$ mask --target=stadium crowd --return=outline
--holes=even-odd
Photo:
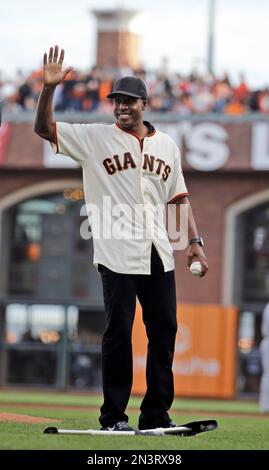
[[[56,89],[54,103],[56,111],[77,111],[107,113],[111,112],[111,102],[105,98],[112,88],[114,80],[121,75],[132,75],[140,77],[146,82],[149,93],[149,109],[153,112],[173,112],[181,115],[215,113],[224,113],[230,115],[240,115],[251,112],[269,113],[269,88],[257,90],[252,90],[242,75],[237,84],[233,84],[227,73],[224,77],[217,77],[212,74],[206,74],[202,75],[194,72],[186,76],[178,73],[174,74],[155,73],[139,70],[134,72],[130,70],[118,71],[117,75],[109,71],[93,67],[89,73],[85,73],[75,70],[69,73],[64,83]],[[26,79],[21,72],[14,80],[0,80],[0,105],[7,111],[17,113],[26,110],[34,110],[42,85],[42,69],[32,72]]]

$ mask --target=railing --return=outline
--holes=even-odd
[[[76,388],[100,388],[100,380],[101,344],[92,344],[73,340],[70,336],[68,317],[68,307],[72,305],[82,309],[92,310],[102,313],[104,309],[99,305],[95,307],[84,302],[68,302],[64,299],[55,301],[43,299],[35,299],[9,298],[0,299],[0,386],[12,385],[35,386],[47,386],[59,389]],[[36,339],[31,340],[21,338],[16,342],[6,336],[11,333],[12,327],[8,333],[7,328],[6,307],[11,304],[25,305],[29,307],[36,305],[48,306],[61,305],[65,311],[61,322],[55,328],[55,321],[51,326],[51,330],[57,330],[59,336],[58,341],[45,343]],[[26,325],[22,317],[19,327],[25,330],[27,326],[30,331],[39,325],[38,321],[31,323],[31,314]],[[84,367],[79,365],[79,360],[84,358]]]
[[[145,112],[145,119],[151,122],[159,122],[166,123],[187,121],[196,122],[207,122],[240,123],[263,121],[269,122],[269,115],[261,113],[248,113],[237,116],[217,113],[197,114],[181,115],[175,112],[157,113],[159,112]],[[55,112],[55,120],[61,121],[83,123],[110,123],[114,122],[113,112],[107,114],[84,112],[67,111],[65,112]],[[5,112],[3,109],[2,114],[2,122],[14,122],[12,123],[34,122],[35,116],[35,111]]]

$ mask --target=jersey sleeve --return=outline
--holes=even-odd
[[[176,199],[181,197],[184,196],[188,196],[188,192],[187,190],[181,165],[181,158],[179,150],[177,146],[175,144],[174,149],[174,161],[173,178],[170,190],[168,199],[168,203],[172,203],[176,201]]]
[[[95,135],[94,129],[94,125],[80,124],[72,124],[64,122],[56,122],[54,131],[55,135],[55,144],[51,143],[54,153],[62,154],[70,157],[82,166],[86,165],[89,158],[93,153],[94,149]]]

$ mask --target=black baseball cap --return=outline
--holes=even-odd
[[[141,79],[134,77],[127,76],[117,80],[114,84],[113,89],[111,93],[107,95],[107,98],[114,98],[120,94],[130,96],[136,98],[141,98],[147,100],[147,92],[145,84]]]

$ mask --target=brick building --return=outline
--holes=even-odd
[[[140,59],[140,36],[133,30],[132,23],[135,18],[140,12],[136,11],[120,8],[116,10],[93,10],[92,12],[97,21],[97,32],[96,63],[98,67],[113,68],[119,68],[128,67],[134,70],[139,68],[141,66]]]
[[[81,240],[79,229],[83,219],[80,214],[83,198],[81,170],[65,157],[54,157],[48,144],[35,135],[30,117],[28,122],[16,122],[6,119],[1,128],[0,169],[1,309],[0,346],[2,350],[0,365],[0,379],[2,384],[22,384],[26,375],[29,383],[57,386],[100,387],[100,345],[103,322],[102,292],[98,275],[89,263],[92,248],[91,241]],[[178,301],[185,304],[223,306],[236,306],[238,313],[236,374],[237,378],[237,393],[257,393],[259,384],[259,362],[257,347],[260,340],[260,323],[262,310],[269,297],[269,155],[268,151],[269,121],[258,116],[225,120],[200,119],[176,120],[168,116],[147,116],[158,128],[170,134],[182,149],[182,163],[193,209],[200,232],[204,239],[210,268],[208,275],[202,280],[191,276],[186,266],[186,252],[175,251]],[[18,344],[25,341],[24,364],[29,360],[29,353],[35,351],[36,368],[21,376],[16,366],[22,352]],[[48,376],[42,373],[43,356],[46,360],[50,353],[53,365]],[[63,120],[79,122],[84,116],[71,114]],[[42,331],[43,339],[37,343],[38,332]],[[210,329],[206,340],[210,341]],[[62,351],[68,351],[68,359]]]

